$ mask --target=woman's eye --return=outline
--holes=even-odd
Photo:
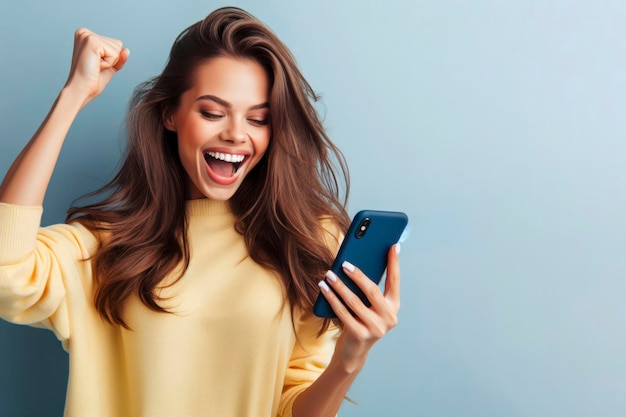
[[[258,118],[260,119],[255,118],[252,118],[248,119],[248,121],[253,124],[259,126],[265,126],[269,124],[269,119],[265,118]]]
[[[214,113],[206,111],[200,111],[201,115],[209,119],[219,119],[223,117],[221,114]]]

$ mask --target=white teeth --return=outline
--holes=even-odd
[[[229,154],[217,152],[207,152],[211,157],[220,160],[233,163],[238,163],[242,162],[245,158],[245,156],[243,155],[233,154]]]

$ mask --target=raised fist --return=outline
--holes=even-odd
[[[75,32],[73,53],[71,67],[66,86],[84,98],[83,106],[101,93],[104,89],[114,74],[124,66],[128,58],[130,51],[124,47],[120,40],[102,36],[92,32],[84,28],[80,28]]]

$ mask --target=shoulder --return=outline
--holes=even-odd
[[[67,223],[55,224],[41,228],[39,232],[39,240],[55,244],[55,246],[76,246],[83,254],[87,253],[92,254],[97,248],[101,241],[101,234],[97,231],[92,229],[78,221],[72,221]]]

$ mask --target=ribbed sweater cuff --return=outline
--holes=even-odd
[[[36,239],[40,224],[43,211],[42,207],[23,206],[4,203],[0,203],[0,264],[9,264],[14,263],[22,259],[35,249]]]

